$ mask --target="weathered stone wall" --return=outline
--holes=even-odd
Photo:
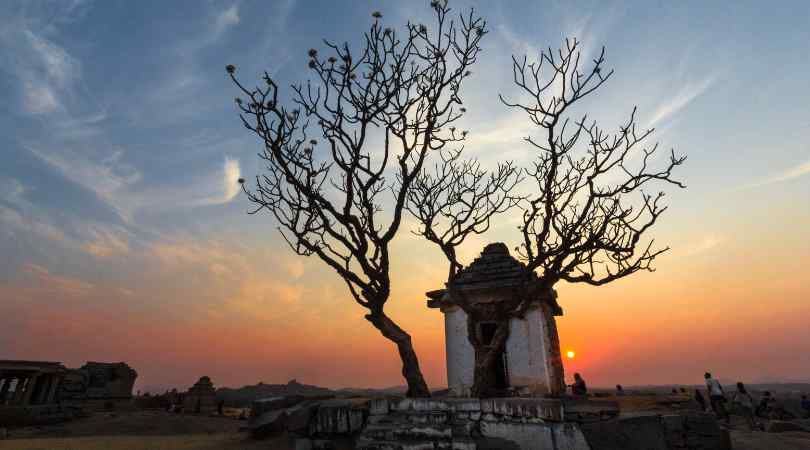
[[[468,398],[418,399],[384,398],[364,399],[304,400],[295,405],[289,405],[289,400],[278,398],[263,401],[257,409],[265,412],[251,420],[255,435],[285,431],[297,437],[297,449],[332,449],[337,441],[360,450],[414,450],[418,449],[515,450],[730,450],[728,432],[720,429],[713,415],[692,412],[681,414],[663,415],[651,413],[620,417],[616,402],[595,400],[564,400],[537,398],[498,398],[481,400]],[[266,410],[274,405],[283,409]]]
[[[510,334],[506,344],[507,366],[509,385],[525,395],[540,395],[549,393],[551,364],[547,357],[550,347],[543,310],[538,307],[528,311],[524,319],[514,318],[510,320]],[[448,386],[454,396],[469,396],[474,379],[474,370],[475,356],[474,350],[467,337],[467,315],[461,308],[454,306],[443,308],[445,316],[445,334]]]
[[[523,388],[522,392],[526,394],[544,394],[549,393],[550,382],[549,377],[547,356],[549,347],[543,312],[540,308],[534,308],[528,311],[524,319],[513,318],[510,322],[510,335],[506,344],[509,382],[512,387]]]
[[[454,306],[443,310],[445,317],[445,335],[448,387],[455,396],[468,396],[474,380],[474,365],[475,355],[474,350],[467,337],[467,315],[460,307]]]

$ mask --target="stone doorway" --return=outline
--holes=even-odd
[[[509,386],[507,353],[502,349],[497,356],[495,362],[491,368],[493,376],[495,380],[495,389],[507,389]],[[494,322],[482,322],[480,325],[481,342],[486,346],[490,346],[494,338],[497,328],[497,324]]]

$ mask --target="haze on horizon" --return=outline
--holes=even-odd
[[[400,27],[408,20],[427,21],[429,9],[391,2],[212,1],[206,2],[100,2],[77,0],[70,2],[2,2],[0,10],[0,224],[0,359],[56,360],[75,367],[87,361],[125,361],[139,372],[138,388],[188,387],[205,374],[218,386],[297,381],[329,387],[382,387],[403,384],[395,348],[367,323],[340,280],[318,260],[294,256],[277,233],[270,215],[249,216],[235,180],[259,173],[258,142],[241,126],[232,101],[237,92],[224,73],[225,64],[237,64],[242,80],[258,81],[262,69],[287,82],[307,80],[307,49],[322,48],[322,39],[354,42],[371,22],[371,12],[379,9],[387,26]],[[676,174],[689,188],[668,194],[669,209],[648,236],[673,249],[656,260],[656,273],[640,273],[604,287],[557,285],[565,315],[558,320],[563,351],[574,350],[577,357],[565,360],[567,376],[579,370],[591,385],[699,384],[706,369],[725,380],[810,380],[810,238],[810,83],[810,4],[797,1],[766,9],[755,1],[724,5],[527,1],[501,4],[450,0],[456,12],[474,5],[489,22],[483,55],[464,94],[470,136],[464,151],[488,164],[507,158],[524,165],[534,156],[521,139],[533,131],[525,118],[500,104],[496,94],[513,92],[510,54],[537,56],[539,49],[559,46],[565,37],[577,37],[589,51],[607,46],[607,65],[617,70],[611,80],[577,109],[613,128],[638,104],[640,123],[656,127],[655,139],[689,157]],[[439,312],[426,308],[424,292],[442,286],[447,267],[438,250],[405,231],[394,245],[394,291],[387,310],[412,336],[430,387],[446,386],[443,321]],[[503,241],[512,249],[519,241],[514,216],[505,215],[481,238],[468,240],[461,257],[468,264],[488,242]]]

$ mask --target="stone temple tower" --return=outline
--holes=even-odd
[[[562,308],[557,304],[555,291],[535,294],[525,301],[531,302],[523,318],[514,317],[509,320],[509,335],[505,347],[494,370],[498,388],[510,391],[515,395],[540,396],[550,394],[555,396],[564,392],[563,370],[555,318],[562,315]],[[478,258],[454,277],[452,291],[459,293],[471,304],[507,301],[527,279],[536,280],[536,274],[527,274],[527,268],[510,255],[508,248],[502,243],[494,243],[486,246]],[[452,394],[458,396],[469,396],[474,377],[475,351],[468,339],[467,313],[453,301],[447,288],[427,293],[429,308],[437,308],[444,314],[448,384]],[[496,324],[483,321],[476,326],[479,339],[485,344],[493,339]],[[539,291],[532,288],[529,292]]]

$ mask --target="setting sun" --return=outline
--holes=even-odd
[[[572,359],[576,356],[575,352],[571,350],[568,350],[566,354],[567,358]]]

